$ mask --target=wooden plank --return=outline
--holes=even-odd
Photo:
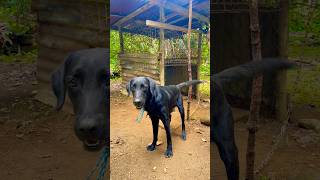
[[[143,72],[148,74],[153,75],[159,76],[159,72],[155,70],[145,69],[139,68],[133,67],[135,68],[129,67],[122,67],[122,70],[125,71],[139,72]]]
[[[132,58],[128,58],[124,59],[120,59],[120,63],[136,63],[140,64],[153,65],[153,66],[158,68],[158,62],[152,61],[148,61],[148,59],[144,59]]]
[[[186,33],[188,32],[188,29],[186,28],[181,27],[165,23],[158,22],[150,20],[146,20],[146,26],[148,26],[162,29],[166,29],[171,30],[178,31]],[[194,32],[198,33],[201,31],[193,29],[191,30]]]
[[[188,9],[175,4],[176,3],[173,3],[169,1],[167,1],[164,3],[161,1],[154,1],[158,4],[156,5],[163,6],[165,8],[175,12],[185,17],[186,17],[190,16],[188,14]],[[199,20],[208,24],[210,24],[209,18],[206,17],[198,13],[194,12],[193,15],[193,17]]]
[[[131,75],[127,75],[129,76],[122,77],[122,84],[127,84],[127,82],[128,82],[133,78],[137,76]],[[152,79],[157,83],[155,84],[160,85],[160,81],[158,77],[157,79]]]
[[[44,46],[48,48],[58,49],[62,49],[68,51],[72,51],[76,49],[84,49],[89,48],[89,46],[83,43],[68,39],[59,37],[57,36],[43,34],[41,33],[39,38],[38,40],[38,44]]]
[[[39,32],[43,34],[50,35],[52,35],[63,38],[71,39],[84,44],[87,44],[93,47],[101,46],[105,46],[106,43],[107,45],[107,32],[106,28],[103,32],[97,32],[97,30],[83,29],[68,26],[64,26],[53,24],[41,24],[39,28]]]
[[[155,3],[154,3],[155,1],[150,1],[144,5],[131,13],[128,15],[124,17],[118,21],[113,25],[117,26],[121,26],[124,23],[140,14],[145,11],[149,9],[155,5]]]
[[[61,49],[56,49],[50,48],[43,46],[39,46],[38,58],[38,62],[48,60],[48,61],[52,61],[58,63],[62,63],[67,56],[70,52],[71,51],[65,51]]]
[[[138,77],[137,75],[133,74],[124,74],[126,75],[122,77],[123,82],[125,79],[125,82],[127,82],[133,78]],[[149,78],[153,78],[151,79],[155,80],[156,83],[160,85],[160,81],[159,78],[151,77]],[[145,76],[148,77],[150,76]]]
[[[140,76],[151,77],[153,79],[160,79],[157,77],[159,77],[158,75],[154,75],[146,72],[136,71],[132,71],[126,70],[123,74],[122,73],[123,77],[136,77]]]
[[[150,54],[136,53],[125,53],[123,54],[119,54],[119,58],[132,58],[130,57],[134,58],[149,59],[155,59],[155,61],[158,57],[155,55]]]
[[[45,59],[41,58],[42,59],[38,59],[37,68],[39,69],[37,70],[42,69],[48,71],[53,71],[57,68],[59,67],[62,62],[50,61],[49,59]]]
[[[157,66],[143,65],[135,63],[122,63],[120,64],[122,68],[129,69],[133,69],[143,71],[157,72],[158,74],[159,68]]]
[[[99,31],[102,29],[105,30],[107,27],[105,23],[101,23],[101,24],[97,21],[98,17],[81,17],[80,18],[79,13],[70,11],[72,12],[65,11],[61,12],[61,14],[56,12],[44,11],[40,10],[42,11],[38,11],[38,20],[40,24],[46,23],[47,24],[53,24],[67,26],[71,27],[89,29]]]

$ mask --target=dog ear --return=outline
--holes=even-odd
[[[132,93],[131,92],[131,86],[133,79],[132,79],[129,81],[128,82],[126,86],[126,89],[129,97]]]
[[[156,91],[156,86],[157,86],[155,82],[152,78],[146,77],[148,79],[149,83],[149,89],[153,97],[154,95],[155,97]]]
[[[67,65],[71,58],[71,56],[68,56],[64,63],[60,65],[58,69],[54,72],[53,72],[51,76],[51,80],[52,88],[57,100],[56,109],[56,110],[60,110],[63,106],[64,105],[66,92],[67,90],[65,80],[66,70]]]

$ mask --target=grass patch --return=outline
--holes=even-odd
[[[38,52],[36,51],[38,50],[33,50],[29,52],[23,52],[19,54],[4,55],[0,55],[0,62],[9,63],[21,62],[26,63],[34,63],[36,61]]]
[[[201,96],[201,98],[210,98],[210,76],[204,74],[200,74],[200,79],[203,80],[207,81],[207,83],[202,83],[199,85],[199,89]]]
[[[290,94],[293,102],[297,104],[311,104],[320,107],[320,64],[314,67],[306,68],[302,69],[300,73],[299,74],[297,69],[288,71],[288,91]],[[296,80],[297,76],[299,76],[299,80],[297,82]]]
[[[294,44],[293,44],[289,46],[288,51],[290,59],[291,58],[296,58],[294,59],[301,58],[301,57],[306,60],[315,60],[319,62],[320,60],[320,46],[304,46],[304,47],[300,45]]]

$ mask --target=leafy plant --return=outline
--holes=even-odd
[[[9,33],[8,29],[4,23],[0,23],[0,43],[2,47],[4,47],[6,43],[12,44],[12,42],[10,38],[9,39],[10,31]]]

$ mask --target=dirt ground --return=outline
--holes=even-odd
[[[95,165],[100,152],[88,152],[83,149],[81,144],[76,138],[73,132],[73,116],[63,112],[55,112],[52,107],[47,106],[33,98],[36,93],[37,84],[35,78],[35,65],[16,64],[10,65],[0,63],[0,178],[6,180],[15,180],[19,179],[34,180],[56,180],[84,179]],[[134,122],[139,112],[132,106],[131,99],[113,90],[111,100],[111,179],[209,179],[210,160],[209,155],[209,128],[199,123],[198,118],[207,116],[209,107],[206,103],[202,103],[199,109],[194,115],[194,119],[187,123],[187,141],[183,141],[180,137],[181,130],[179,118],[173,118],[173,126],[178,128],[173,131],[173,148],[174,156],[168,160],[163,154],[166,146],[165,134],[163,129],[159,129],[159,138],[163,143],[153,152],[146,151],[146,145],[152,141],[152,130],[150,120],[146,117],[139,123]],[[301,118],[320,118],[320,110],[309,106],[302,106],[294,109],[293,120],[290,124],[286,143],[282,142],[280,148],[276,151],[269,164],[262,172],[261,177],[275,179],[291,179],[295,180],[306,179],[315,180],[320,179],[320,166],[319,135],[310,130],[298,128],[295,120]],[[259,123],[259,130],[257,136],[256,155],[257,153],[256,166],[260,163],[270,149],[275,135],[279,132],[280,123],[267,121]],[[241,178],[245,175],[245,153],[247,137],[245,122],[239,121],[236,125],[236,136],[239,149]],[[214,178],[220,180],[226,179],[223,166],[214,147],[213,161],[215,165],[213,169]],[[179,116],[176,111],[173,117]],[[192,107],[196,107],[195,102]]]
[[[144,117],[139,124],[135,120],[140,112],[134,107],[130,98],[118,92],[114,92],[111,96],[111,138],[112,142],[111,149],[111,178],[120,180],[125,179],[201,179],[205,180],[210,179],[210,163],[209,159],[210,153],[210,146],[209,141],[210,135],[210,131],[209,127],[202,125],[198,119],[209,117],[209,107],[208,103],[201,103],[198,109],[192,117],[196,119],[186,123],[187,141],[181,140],[181,123],[179,114],[177,109],[172,115],[172,119],[171,126],[172,130],[173,158],[165,158],[164,154],[166,147],[166,136],[164,128],[159,128],[159,133],[158,137],[163,143],[157,147],[156,151],[150,152],[146,150],[146,146],[153,140],[151,119]],[[197,107],[196,103],[192,104],[191,113]]]

